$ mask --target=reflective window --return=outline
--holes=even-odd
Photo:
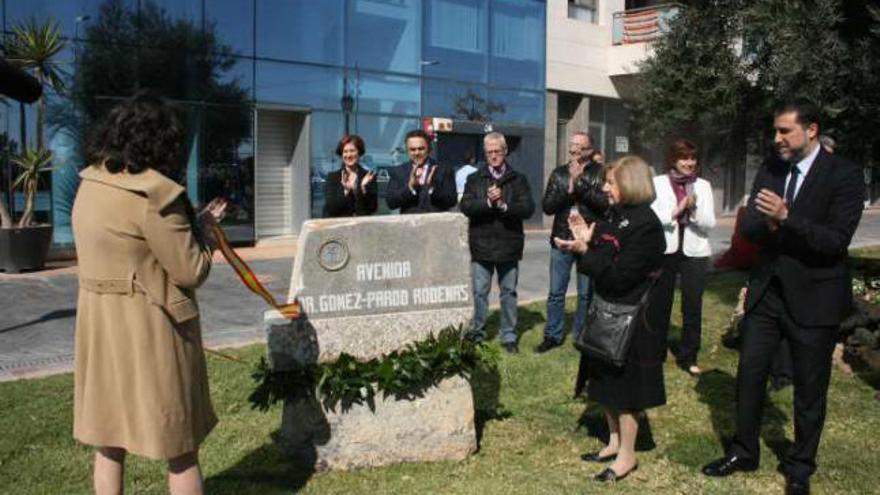
[[[335,153],[336,146],[343,133],[343,115],[338,112],[312,112],[310,120],[311,140],[310,152],[311,156],[311,214],[313,218],[321,218],[324,204],[324,190],[327,173],[339,168],[340,164]],[[368,141],[367,147],[371,146]]]
[[[593,23],[599,23],[597,0],[568,0],[568,18]]]
[[[127,9],[136,8],[137,0],[67,0],[63,1],[53,0],[5,0],[6,20],[6,29],[10,30],[16,24],[34,17],[39,22],[52,18],[58,23],[64,37],[73,38],[77,35],[82,38],[84,28],[97,19],[99,12],[103,9],[123,8]]]
[[[6,101],[0,105],[0,194],[3,194],[2,200],[9,206],[8,196],[11,184],[15,176],[15,166],[8,161],[23,150],[21,139],[19,107],[18,103]],[[27,128],[26,133],[31,134],[31,130]],[[16,212],[10,212],[14,217]]]
[[[452,78],[468,81],[486,81],[486,58],[488,42],[487,37],[488,29],[486,0],[471,1],[467,0],[430,0],[425,3],[424,63],[423,74],[427,76]]]
[[[544,12],[545,6],[542,2],[515,0],[495,0],[493,4],[492,21],[492,52],[490,72],[490,79],[493,84],[522,88],[542,90],[544,86],[545,31]]]
[[[414,118],[383,116],[370,116],[360,117],[358,133],[365,141],[367,148],[367,152],[361,162],[368,168],[375,169],[393,167],[406,160],[406,155],[404,149],[404,137],[407,132],[420,127],[419,119]]]
[[[119,97],[131,95],[137,85],[138,73],[135,58],[136,50],[134,49],[135,37],[134,32],[121,35],[127,37],[122,43],[81,42],[76,44],[74,53],[76,62],[74,65],[76,74],[70,94],[76,100],[88,106],[84,109],[89,116],[99,115],[97,102],[88,101],[95,97]],[[104,28],[90,26],[87,30],[91,39],[100,39],[99,36],[106,32]]]
[[[494,89],[489,92],[489,101],[501,107],[494,120],[499,122],[538,126],[544,126],[544,92],[509,90],[500,90]]]
[[[170,98],[188,100],[199,99],[204,94],[210,91],[211,74],[203,70],[194,70],[197,65],[201,65],[206,60],[191,51],[167,49],[170,47],[143,47],[139,52],[136,76],[140,87],[153,89]]]
[[[630,134],[629,115],[624,105],[620,101],[604,98],[590,97],[590,128],[600,129],[602,136],[597,136],[597,140],[601,140],[598,144],[605,154],[608,161],[612,160],[633,152],[629,138]]]
[[[215,75],[215,86],[210,98],[211,101],[222,102],[240,102],[253,99],[253,92],[254,60],[250,58],[238,57],[229,57],[224,59],[223,70],[218,71]]]
[[[141,41],[144,46],[157,48],[163,50],[201,52],[213,49],[216,42],[212,37],[203,35],[203,29],[200,0],[188,0],[179,2],[175,0],[143,0],[140,4],[139,16],[135,24],[139,30],[141,37]]]
[[[8,99],[0,103],[0,113],[4,118],[4,123],[10,139],[14,142],[16,147],[19,152],[24,150],[23,142],[26,146],[34,147],[35,143],[34,139],[35,127],[36,105],[21,105],[13,100]],[[23,108],[25,118],[23,127],[21,115]]]
[[[80,181],[77,173],[89,164],[84,156],[85,150],[84,139],[90,135],[96,121],[87,111],[102,116],[118,101],[99,97],[89,98],[83,95],[72,98],[52,98],[47,106],[47,120],[46,133],[48,145],[53,154],[53,169],[51,176],[52,221],[54,225],[53,239],[56,244],[72,244],[72,234],[70,220],[71,210]]]
[[[544,122],[544,92],[494,89],[488,89],[482,85],[433,80],[425,80],[423,88],[423,116],[444,117],[480,122],[508,123],[543,126]]]
[[[349,20],[347,42],[347,65],[371,69],[418,74],[419,69],[420,39],[420,13],[421,0],[350,0],[348,5],[349,11]]]
[[[258,57],[342,65],[342,46],[344,7],[344,0],[259,0],[256,5],[257,44],[256,53]]]
[[[358,134],[365,140],[367,151],[361,161],[364,166],[377,172],[377,181],[379,200],[379,207],[378,214],[386,214],[390,212],[384,200],[389,178],[387,169],[397,165],[406,159],[406,154],[403,147],[405,134],[409,131],[420,127],[419,119],[383,116],[360,116]]]
[[[254,7],[254,0],[237,0],[233,1],[217,0],[205,0],[205,29],[212,29],[217,37],[220,44],[227,46],[235,53],[249,56],[253,55],[254,45],[254,25],[253,21]]]
[[[204,114],[205,121],[202,136],[202,145],[203,149],[198,177],[199,196],[204,203],[216,197],[225,197],[229,203],[227,214],[223,222],[223,227],[230,239],[237,241],[248,241],[254,238],[254,157],[252,131],[253,114],[249,106],[239,106],[212,105],[206,107]]]
[[[293,104],[328,110],[340,111],[340,100],[342,96],[342,70],[305,65],[263,61],[256,61],[256,81],[255,88],[257,100],[263,102]]]
[[[73,203],[80,181],[78,173],[80,169],[84,167],[83,159],[78,152],[79,148],[76,135],[68,132],[59,132],[54,134],[50,142],[50,148],[53,153],[53,169],[51,173],[52,210],[53,238],[53,243],[68,245],[73,243],[73,235],[71,221],[71,215]]]
[[[498,121],[506,110],[501,103],[490,98],[484,85],[477,84],[459,83],[440,80],[423,80],[423,115],[434,117],[443,117],[482,122]]]
[[[398,76],[385,76],[361,72],[360,73],[349,71],[349,91],[355,98],[355,111],[360,112],[387,113],[412,115],[419,116],[420,90],[418,78]]]
[[[202,0],[141,0],[140,4],[142,12],[147,12],[153,9],[159,10],[169,19],[176,21],[184,21],[197,28],[202,28]]]

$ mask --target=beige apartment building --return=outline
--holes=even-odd
[[[566,159],[568,137],[577,130],[588,129],[594,139],[594,144],[604,152],[609,160],[635,151],[629,124],[629,115],[624,103],[631,93],[633,84],[638,76],[638,63],[650,56],[653,42],[668,33],[668,23],[684,6],[670,1],[632,0],[547,0],[546,33],[545,178],[552,168]],[[746,177],[743,167],[710,167],[706,167],[703,174],[715,187],[716,212],[729,211],[743,197]],[[664,149],[637,150],[646,156],[659,173]]]

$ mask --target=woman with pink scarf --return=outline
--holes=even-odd
[[[677,276],[681,276],[682,305],[682,326],[681,337],[677,350],[673,348],[678,365],[692,375],[699,375],[702,371],[696,363],[701,341],[702,300],[711,248],[709,241],[709,232],[715,225],[714,200],[710,183],[699,177],[700,170],[696,145],[685,139],[677,139],[670,145],[665,164],[666,174],[655,177],[654,184],[657,195],[651,206],[663,225],[666,242],[666,248],[662,274],[654,289],[652,304],[656,304],[657,313],[665,316],[653,324],[662,326],[657,331],[668,331]]]

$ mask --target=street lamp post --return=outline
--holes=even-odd
[[[354,106],[354,98],[349,94],[348,87],[348,79],[346,74],[343,80],[343,95],[340,100],[340,104],[344,117],[344,125],[345,135],[350,135],[350,115]]]
[[[439,62],[433,59],[420,59],[419,62],[420,86],[424,89],[424,77],[425,67],[430,66],[437,65]],[[419,101],[419,116],[422,117],[424,116],[424,91],[421,91]]]
[[[73,40],[74,44],[74,71],[78,71],[80,46],[79,45],[79,37],[78,33],[80,24],[90,20],[92,16],[88,15],[80,15],[75,18],[75,31]]]
[[[88,15],[80,15],[75,18],[75,27],[74,42],[77,43],[79,39],[78,36],[78,31],[80,23],[82,23],[90,20],[92,16]]]

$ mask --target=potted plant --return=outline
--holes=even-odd
[[[52,239],[52,226],[48,224],[38,224],[34,223],[35,200],[41,174],[51,170],[52,153],[45,149],[29,149],[11,161],[18,167],[19,172],[13,183],[13,190],[20,188],[24,191],[25,207],[17,225],[0,227],[0,268],[9,273],[17,273],[26,269],[39,269],[43,267]],[[4,207],[0,214],[4,223],[12,221]]]
[[[22,188],[25,200],[25,208],[16,225],[2,200],[0,200],[0,269],[16,273],[24,269],[37,269],[42,268],[52,241],[52,226],[44,224],[39,225],[34,222],[36,193],[41,174],[51,170],[52,153],[44,147],[45,96],[41,96],[36,103],[36,120],[35,149],[30,149],[24,144],[24,152],[10,160],[18,167],[12,189]],[[54,59],[63,49],[65,44],[57,23],[51,20],[42,25],[33,18],[12,28],[13,32],[6,46],[6,56],[11,63],[31,73],[41,87],[47,87],[59,93],[64,90],[63,73]],[[26,127],[23,122],[21,133],[22,143],[26,143]]]

